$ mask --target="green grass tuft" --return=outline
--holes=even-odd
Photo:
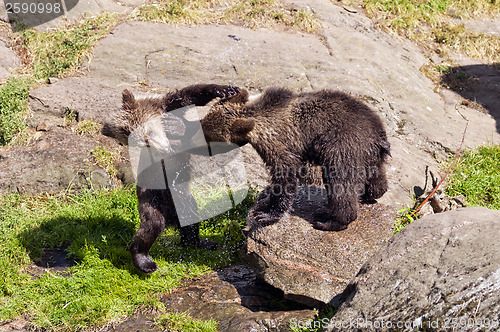
[[[26,127],[26,118],[29,112],[27,104],[27,100],[29,93],[30,80],[23,78],[11,78],[2,86],[0,86],[0,146],[8,144],[16,135]]]
[[[224,249],[212,251],[195,248],[182,248],[176,231],[169,229],[157,240],[151,251],[152,256],[159,265],[158,271],[150,275],[141,274],[133,266],[127,248],[140,222],[137,210],[137,198],[133,189],[124,188],[108,192],[86,192],[76,195],[53,196],[49,195],[29,196],[14,194],[0,196],[0,269],[2,276],[0,283],[0,321],[24,316],[34,328],[62,331],[84,330],[101,327],[110,322],[116,322],[138,311],[166,312],[164,306],[160,301],[161,296],[179,285],[182,279],[201,275],[215,268],[229,265],[238,261],[237,248],[225,248],[224,225],[219,221],[245,215],[254,201],[251,195],[241,204],[217,219],[201,223],[202,236],[218,243]],[[63,272],[38,268],[32,264],[49,250],[65,248],[68,258],[76,264]],[[234,221],[243,224],[245,218]]]
[[[96,135],[100,133],[101,127],[102,125],[89,119],[88,119],[78,122],[78,123],[75,127],[75,132],[80,135],[87,135],[92,136]]]
[[[396,212],[400,215],[399,216],[395,221],[393,229],[393,234],[396,234],[409,224],[417,219],[418,219],[418,215],[414,215],[416,206],[412,208],[408,208],[402,209]]]
[[[183,332],[187,331],[192,332],[217,332],[218,323],[212,320],[208,321],[201,321],[193,319],[188,315],[183,313],[168,313],[163,315],[156,321],[156,325],[166,329],[167,331],[178,332]]]
[[[463,156],[459,157],[449,178],[449,183],[445,193],[451,196],[464,195],[469,206],[483,206],[492,209],[500,209],[500,145],[488,145],[482,146],[472,151],[466,151]]]
[[[115,162],[118,158],[117,154],[107,150],[104,146],[99,146],[92,150],[91,154],[96,164],[101,167],[105,169],[107,173],[111,176],[115,176],[117,174],[117,170],[115,167]]]

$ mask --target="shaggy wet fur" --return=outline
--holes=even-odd
[[[314,223],[314,227],[322,230],[335,231],[345,229],[349,223],[357,218],[358,204],[360,200],[370,201],[381,197],[387,190],[387,184],[384,167],[385,160],[390,150],[384,127],[378,115],[366,105],[349,95],[338,91],[326,90],[297,94],[285,88],[269,88],[256,100],[244,105],[235,103],[216,105],[202,121],[202,128],[208,142],[230,142],[242,145],[249,143],[256,149],[270,171],[271,184],[262,194],[255,206],[255,218],[265,225],[278,221],[291,206],[303,173],[307,169],[306,162],[321,166],[323,180],[328,198],[329,214]]]
[[[189,105],[203,106],[215,98],[230,99],[237,102],[242,98],[246,100],[245,90],[240,96],[240,89],[235,87],[211,84],[197,84],[164,95],[145,98],[137,98],[128,90],[123,90],[123,105],[121,110],[115,117],[113,122],[103,126],[102,134],[113,137],[124,144],[128,144],[128,137],[138,128],[146,123],[149,119],[167,112]],[[152,273],[157,269],[157,265],[149,255],[150,248],[166,226],[173,226],[179,229],[182,245],[193,245],[211,249],[215,248],[215,244],[209,241],[200,241],[198,224],[181,227],[170,189],[148,189],[137,186],[138,207],[141,223],[129,248],[131,253],[134,265],[140,270],[146,273]],[[168,149],[169,143],[161,130],[153,129],[158,131],[153,136],[158,136],[156,149]],[[147,169],[142,173],[138,177],[151,175]],[[193,199],[189,194],[185,201]],[[179,128],[172,127],[173,132]],[[159,181],[165,182],[163,176]]]

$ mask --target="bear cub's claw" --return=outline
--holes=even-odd
[[[148,255],[144,254],[136,254],[132,256],[133,262],[136,267],[136,268],[145,273],[152,273],[157,270],[157,265]]]
[[[283,215],[283,213],[270,212],[262,211],[255,211],[253,215],[254,219],[261,225],[268,225],[273,224],[279,221]]]
[[[236,95],[240,92],[240,88],[229,85],[230,86],[223,86],[225,87],[221,89],[217,89],[214,93],[215,96],[220,98],[225,99],[232,97]]]
[[[225,98],[232,97],[236,95],[240,92],[240,88],[229,85],[224,91],[225,95],[221,96],[221,97]]]

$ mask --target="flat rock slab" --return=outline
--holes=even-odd
[[[394,211],[387,206],[380,204],[360,205],[359,215],[356,221],[352,222],[347,229],[339,232],[327,232],[314,229],[311,224],[313,215],[326,212],[326,192],[315,187],[303,187],[294,203],[292,212],[273,225],[262,227],[253,219],[251,210],[247,222],[251,225],[247,234],[246,247],[242,253],[242,261],[249,265],[258,275],[271,285],[284,291],[285,297],[308,305],[319,306],[330,301],[341,293],[363,264],[373,253],[384,245],[392,235],[392,227],[395,216]]]
[[[214,271],[194,280],[187,285],[163,297],[162,301],[169,310],[187,313],[194,318],[202,320],[212,319],[219,322],[218,330],[222,332],[243,331],[290,331],[289,324],[290,320],[306,321],[314,318],[315,314],[313,310],[302,308],[283,299],[283,293],[259,280],[253,271],[242,265],[224,268]]]
[[[0,149],[0,193],[16,192],[34,194],[45,192],[56,193],[62,190],[79,189],[92,186],[97,187],[112,187],[114,182],[103,169],[90,160],[91,151],[103,143],[91,138],[78,135],[61,128],[54,128],[47,132],[45,131],[34,132],[31,138],[31,142],[26,146]]]
[[[425,330],[440,331],[444,330],[469,331],[497,331],[500,326],[500,231],[500,212],[484,208],[472,207],[426,216],[412,223],[392,238],[388,244],[368,260],[356,277],[349,285],[342,296],[342,302],[330,325],[325,331],[360,331],[369,330],[369,324],[380,327],[383,320],[385,328],[378,328],[377,331],[392,331],[399,327],[403,331]],[[358,322],[350,325],[345,322]]]
[[[122,89],[114,85],[107,84],[98,79],[87,77],[73,77],[62,80],[37,88],[30,92],[30,99],[29,103],[33,113],[33,118],[31,122],[35,127],[39,122],[40,113],[44,114],[49,113],[61,117],[66,113],[71,112],[78,117],[78,121],[89,119],[104,123],[110,120],[110,117],[118,111],[122,105],[121,94]]]

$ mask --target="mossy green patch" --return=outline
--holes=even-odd
[[[225,248],[224,227],[220,220],[245,215],[255,196],[249,195],[242,204],[217,219],[201,223],[202,236],[218,243],[222,249],[213,251],[196,248],[184,248],[179,245],[179,238],[174,230],[168,229],[154,245],[150,253],[159,266],[158,271],[150,275],[141,274],[133,266],[127,248],[139,224],[135,191],[129,187],[106,192],[88,191],[73,195],[50,195],[28,196],[17,194],[4,195],[0,197],[0,269],[2,276],[0,280],[0,321],[22,316],[27,319],[33,327],[50,330],[84,330],[101,327],[107,323],[120,320],[136,311],[166,312],[160,300],[161,296],[179,285],[182,279],[201,275],[213,269],[237,262],[237,248]],[[55,248],[66,248],[67,255],[75,264],[63,272],[49,268],[33,274],[34,262],[50,250]],[[237,219],[237,224],[245,220]]]
[[[465,152],[457,161],[449,178],[449,183],[446,190],[447,194],[451,196],[464,195],[469,206],[483,206],[492,209],[500,209],[500,145],[488,145],[479,147],[475,150]]]
[[[34,29],[29,29],[23,30],[18,38],[18,50],[27,66],[32,72],[36,79],[47,79],[51,77],[59,77],[76,69],[83,57],[91,55],[92,47],[102,38],[106,36],[109,32],[119,21],[119,16],[115,14],[104,14],[100,16],[87,18],[79,22],[53,30],[45,32],[38,32]]]

